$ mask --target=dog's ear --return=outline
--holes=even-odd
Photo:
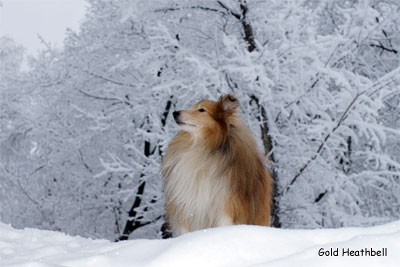
[[[221,96],[219,100],[222,106],[224,111],[227,112],[234,112],[237,108],[239,106],[239,102],[238,101],[233,95],[227,94],[228,95]]]

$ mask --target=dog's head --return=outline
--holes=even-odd
[[[236,118],[236,112],[239,104],[236,98],[231,95],[220,96],[218,101],[203,100],[197,103],[189,110],[182,110],[173,112],[174,119],[183,131],[195,134],[208,133],[215,131],[221,131],[228,132],[233,120]]]

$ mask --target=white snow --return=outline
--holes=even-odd
[[[367,228],[354,228],[303,230],[292,230],[243,225],[204,230],[190,233],[180,237],[166,240],[133,240],[116,243],[104,240],[94,240],[68,236],[62,233],[27,228],[23,230],[17,230],[8,225],[0,223],[0,266],[30,266],[34,267],[51,266],[94,266],[98,267],[113,266],[175,266],[279,266],[297,267],[302,266],[365,266],[399,266],[400,258],[400,220],[386,225]],[[342,248],[354,250],[367,249],[380,250],[387,247],[387,256],[361,256],[357,257],[341,256]],[[326,250],[339,248],[339,256],[318,256],[318,251],[322,248]]]

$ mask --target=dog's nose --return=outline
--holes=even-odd
[[[179,116],[180,112],[178,111],[174,111],[173,114],[173,116],[175,119]]]

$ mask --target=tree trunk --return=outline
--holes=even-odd
[[[269,120],[267,116],[267,113],[264,107],[260,102],[257,96],[251,95],[249,100],[255,102],[259,110],[260,116],[257,118],[260,123],[261,138],[262,138],[264,149],[265,156],[269,155],[268,160],[274,165],[275,161],[273,152],[272,154],[273,145],[271,135],[270,136]],[[250,53],[257,49],[253,29],[248,17],[248,8],[246,0],[240,0],[240,11],[241,9],[240,20],[244,34],[244,39],[248,44],[247,49]],[[273,226],[279,228],[280,224],[278,213],[279,210],[277,204],[276,198],[277,186],[277,176],[275,172],[272,167],[271,171],[271,175],[274,182],[273,195],[273,206],[271,211],[272,223]]]
[[[129,217],[125,225],[123,232],[116,241],[128,240],[131,233],[141,227],[148,225],[153,222],[143,222],[138,219],[136,209],[141,206],[142,200],[142,196],[143,196],[146,184],[146,181],[142,180],[137,190],[135,199],[133,204],[131,208],[128,213]],[[161,119],[162,128],[166,125],[167,118],[172,105],[172,97],[167,101],[165,110]],[[144,141],[144,154],[147,158],[154,154],[156,149],[151,150],[151,145],[149,141]],[[163,238],[167,238],[171,236],[170,235],[168,230],[165,224],[164,224],[161,230]],[[141,180],[145,175],[143,172],[140,176]],[[161,215],[157,220],[163,217]],[[160,156],[162,151],[159,150]]]

